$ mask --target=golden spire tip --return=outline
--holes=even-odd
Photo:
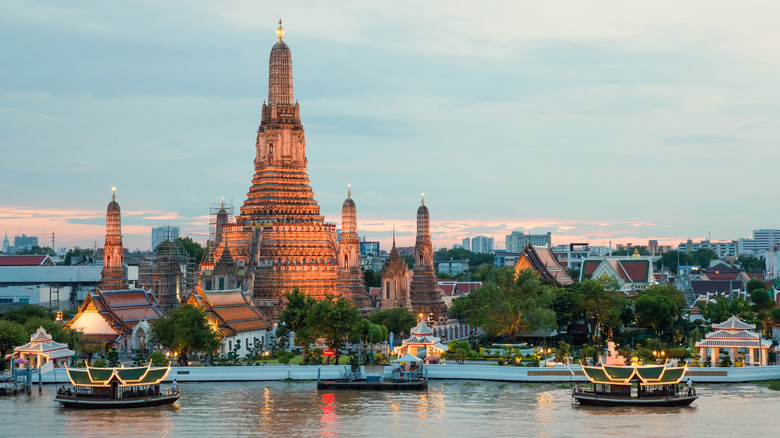
[[[279,22],[279,26],[277,30],[277,36],[280,42],[281,42],[285,34],[284,30],[282,26],[282,21],[280,18]]]
[[[115,200],[116,198],[116,187],[112,187],[111,190],[112,188],[112,199]]]
[[[351,184],[352,183],[348,184],[348,198],[351,198]]]
[[[421,202],[423,206],[424,204],[424,199],[425,193],[423,193],[421,195],[422,197]]]

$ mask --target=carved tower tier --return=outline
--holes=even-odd
[[[98,284],[99,289],[104,290],[119,290],[128,289],[125,275],[123,257],[123,247],[121,231],[121,216],[120,207],[116,200],[115,188],[112,188],[112,201],[108,204],[106,216],[106,233],[104,247],[103,270],[102,268],[101,279]]]
[[[424,198],[417,212],[417,232],[415,248],[415,262],[409,296],[413,312],[417,314],[422,314],[422,319],[436,321],[445,316],[447,312],[446,305],[443,301],[433,263],[433,252],[430,231],[430,221],[428,208],[424,205]]]
[[[273,319],[277,318],[284,305],[284,294],[296,288],[319,299],[334,295],[343,295],[358,300],[354,286],[352,260],[347,267],[338,262],[339,247],[335,225],[325,222],[311,188],[307,171],[306,143],[298,104],[293,97],[292,61],[290,49],[282,39],[284,35],[280,22],[278,34],[279,40],[271,50],[269,65],[269,87],[268,102],[263,104],[261,122],[257,135],[254,165],[255,173],[250,190],[237,218],[238,224],[254,232],[252,245],[247,252],[248,262],[254,265],[253,296],[259,307]]]

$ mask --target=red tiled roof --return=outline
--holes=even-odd
[[[0,256],[0,266],[30,266],[53,265],[53,263],[49,257],[45,255],[16,255],[12,256]]]
[[[620,260],[620,264],[626,274],[632,282],[647,282],[650,275],[650,262],[647,260]]]
[[[455,290],[455,286],[451,284],[440,284],[438,287],[441,289],[444,296],[452,296]]]

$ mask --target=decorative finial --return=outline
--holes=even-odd
[[[282,21],[280,18],[279,22],[279,26],[277,32],[277,36],[280,42],[281,42],[285,34],[285,33],[282,26]]]
[[[424,199],[425,193],[423,193],[421,195],[422,197],[421,202],[423,206],[424,204]]]
[[[116,198],[116,187],[112,187],[112,200],[115,200]]]
[[[351,198],[351,183],[349,183],[348,186],[348,198]]]
[[[221,208],[224,208],[224,197],[221,197]]]

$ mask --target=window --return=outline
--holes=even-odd
[[[386,281],[385,290],[386,288],[386,299],[390,299],[390,282],[388,281]]]
[[[205,289],[208,290],[212,290],[212,282],[211,280],[207,280]]]
[[[4,297],[0,297],[0,303],[11,303],[13,302],[13,298]]]
[[[19,303],[29,304],[29,298],[20,298],[19,301]]]
[[[224,290],[225,286],[225,281],[224,277],[220,277],[218,281],[219,281],[219,285],[218,290]]]
[[[269,143],[268,146],[268,156],[273,155],[274,145],[273,143]]]

